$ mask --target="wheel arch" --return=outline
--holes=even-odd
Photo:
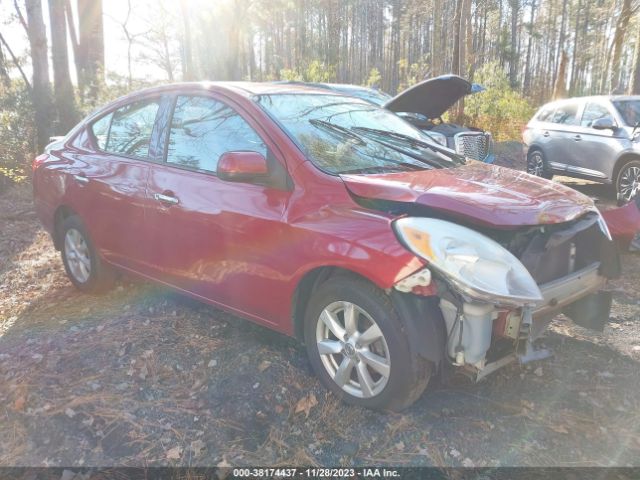
[[[617,186],[617,178],[623,166],[627,163],[634,160],[640,161],[640,154],[633,152],[623,152],[617,159],[614,166],[611,179],[613,184]]]
[[[528,158],[529,154],[535,151],[539,151],[540,152],[544,155],[546,155],[544,150],[542,146],[541,145],[537,143],[530,144],[527,150],[527,156]]]
[[[408,293],[403,293],[392,289],[387,293],[396,312],[404,321],[407,336],[413,351],[421,357],[434,363],[437,369],[445,358],[446,327],[439,306],[439,298],[435,296],[423,297]],[[380,288],[370,279],[352,270],[336,266],[321,266],[308,271],[298,283],[292,298],[292,317],[294,337],[304,343],[304,324],[305,308],[315,288],[329,279],[338,275],[345,275],[362,279]]]
[[[360,274],[353,270],[342,267],[329,265],[314,268],[305,273],[296,286],[292,300],[291,312],[292,312],[293,331],[294,337],[300,341],[304,341],[304,318],[306,306],[314,289],[332,277],[339,275],[351,276],[360,278],[375,285],[375,283],[365,276]]]
[[[73,215],[78,215],[72,208],[67,205],[61,205],[55,210],[54,217],[53,230],[52,234],[54,246],[59,251],[62,247],[62,242],[60,228],[65,219]]]

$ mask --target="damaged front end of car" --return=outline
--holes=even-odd
[[[423,349],[427,358],[438,363],[441,359],[472,372],[477,381],[514,360],[524,363],[548,357],[549,351],[534,348],[533,341],[540,337],[555,316],[562,312],[577,324],[601,331],[609,318],[611,294],[603,289],[607,280],[620,274],[618,251],[600,214],[594,210],[570,222],[509,230],[473,229],[442,219],[405,216],[393,221],[393,228],[402,244],[428,263],[425,268],[396,283],[393,299],[406,310],[410,310],[409,304],[414,304],[414,312],[402,312],[417,317],[420,303],[437,311],[440,321],[441,326],[416,326],[415,338],[422,338],[428,348]]]

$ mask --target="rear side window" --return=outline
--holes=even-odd
[[[586,127],[591,127],[592,123],[596,120],[602,118],[611,117],[609,110],[605,106],[595,103],[587,103],[587,104],[583,113],[581,122],[581,126]]]
[[[106,149],[107,141],[113,113],[109,113],[109,114],[101,118],[92,124],[91,129],[94,136],[99,149],[104,150]]]
[[[99,149],[110,153],[135,157],[144,159],[148,157],[150,141],[159,107],[159,99],[151,99],[129,104],[99,119],[90,126]]]
[[[550,118],[555,110],[555,107],[551,106],[546,106],[541,109],[541,110],[538,115],[537,114],[536,120],[543,122],[548,121],[550,121]]]
[[[577,116],[578,108],[578,103],[569,103],[558,106],[553,115],[550,121],[554,123],[568,125],[578,125],[578,120]]]
[[[174,164],[215,173],[219,159],[222,154],[232,151],[254,151],[267,156],[267,147],[252,127],[238,114],[228,106],[211,98],[194,96],[178,96],[172,119],[167,151],[167,163]]]

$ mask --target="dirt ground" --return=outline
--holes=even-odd
[[[640,254],[623,256],[624,276],[610,286],[615,294],[611,321],[601,335],[576,327],[560,315],[541,343],[555,352],[553,358],[526,366],[512,365],[475,385],[463,380],[445,384],[436,381],[416,404],[402,414],[383,414],[341,404],[323,390],[311,372],[304,350],[294,341],[156,286],[126,278],[104,297],[79,294],[65,277],[59,256],[32,211],[30,188],[21,186],[0,196],[0,466],[223,465],[334,465],[537,466],[640,466]],[[612,202],[606,186],[576,185],[606,205]]]

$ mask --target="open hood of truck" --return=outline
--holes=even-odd
[[[437,77],[423,81],[402,92],[384,104],[383,108],[399,113],[404,112],[421,114],[430,119],[438,118],[442,115],[456,102],[464,96],[482,91],[484,88],[478,84],[473,84],[459,76],[450,74]]]
[[[451,217],[461,219],[468,223],[506,229],[515,227],[562,223],[573,220],[590,211],[596,210],[590,198],[566,186],[511,169],[474,162],[455,168],[366,175],[340,175],[348,190],[358,197],[405,203],[416,203]]]

